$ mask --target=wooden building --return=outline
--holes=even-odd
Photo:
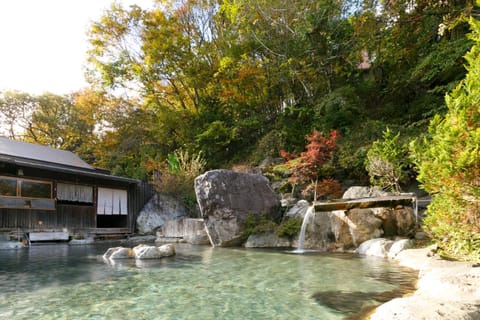
[[[94,234],[129,234],[134,232],[136,216],[152,194],[152,188],[138,180],[110,175],[108,171],[98,169],[86,163],[73,153],[34,144],[16,141],[0,137],[0,231],[22,230],[25,234],[37,235],[42,232],[45,237],[38,238],[45,240],[68,236]]]

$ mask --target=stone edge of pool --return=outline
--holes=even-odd
[[[372,320],[383,320],[444,319],[452,320],[457,319],[480,319],[480,266],[465,262],[446,261],[431,253],[430,247],[420,249],[408,249],[401,252],[394,258],[399,264],[419,271],[417,289],[413,294],[391,300],[374,309],[368,318]]]

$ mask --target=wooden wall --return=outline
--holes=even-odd
[[[56,230],[64,228],[73,229],[96,228],[95,211],[93,206],[83,206],[61,205],[57,205],[57,210],[55,211],[24,209],[12,209],[0,208],[0,228],[22,228],[30,230]]]

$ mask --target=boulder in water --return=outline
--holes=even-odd
[[[134,256],[135,259],[141,259],[139,260],[148,259],[157,259],[161,258],[175,255],[175,250],[173,244],[166,244],[159,247],[141,244],[133,248]]]
[[[104,260],[108,261],[120,259],[137,259],[141,260],[146,259],[157,259],[161,258],[175,255],[175,249],[173,245],[169,244],[164,245],[159,247],[141,244],[133,248],[117,247],[109,248],[103,256]]]
[[[248,215],[253,215],[257,216],[263,214],[269,217],[273,217],[278,213],[280,205],[280,200],[271,187],[267,178],[261,175],[235,172],[228,170],[211,170],[199,176],[195,179],[195,190],[197,199],[210,241],[213,246],[233,246],[240,245],[243,240],[244,223]]]

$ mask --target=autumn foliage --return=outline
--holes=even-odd
[[[309,142],[305,147],[306,151],[303,152],[297,157],[293,154],[288,153],[282,150],[280,155],[287,160],[287,164],[291,170],[290,182],[294,185],[300,185],[304,186],[302,193],[305,197],[312,192],[314,201],[319,197],[338,197],[342,191],[338,182],[327,176],[327,169],[331,161],[333,153],[337,147],[338,131],[332,130],[327,138],[315,130],[305,138]]]

